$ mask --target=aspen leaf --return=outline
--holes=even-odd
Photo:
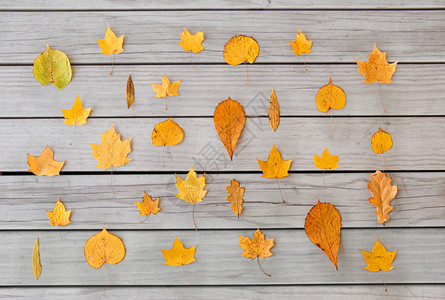
[[[273,143],[273,147],[266,162],[258,159],[257,159],[261,169],[263,172],[262,178],[263,177],[271,179],[276,178],[280,179],[289,176],[288,172],[292,159],[288,160],[283,160],[280,153]]]
[[[180,34],[181,38],[181,40],[178,44],[186,51],[191,51],[194,53],[199,53],[206,48],[202,46],[202,42],[204,41],[204,36],[203,32],[198,32],[193,35],[185,28],[183,28],[184,31]]]
[[[71,210],[67,211],[65,205],[60,201],[59,197],[57,202],[58,203],[56,203],[53,211],[50,211],[46,210],[49,220],[50,218],[50,222],[49,224],[53,226],[65,226],[71,223],[70,218],[71,214]]]
[[[114,264],[118,264],[124,259],[126,252],[125,246],[122,240],[118,237],[110,233],[103,226],[103,230],[99,233],[95,234],[86,241],[84,249],[84,253],[86,260],[91,267],[98,269],[105,263]]]
[[[269,117],[269,122],[271,127],[275,132],[278,127],[280,122],[280,109],[278,100],[274,90],[273,88],[272,91],[270,98],[270,101],[268,113]]]
[[[171,83],[168,77],[164,74],[164,75],[161,81],[161,84],[151,84],[153,89],[156,93],[155,97],[158,97],[163,98],[168,96],[172,96],[179,95],[178,90],[180,86],[181,80]]]
[[[258,265],[265,275],[271,276],[264,272],[259,262],[259,258],[264,259],[273,255],[270,250],[274,245],[274,238],[269,239],[265,239],[265,235],[259,229],[253,234],[253,238],[246,237],[239,235],[239,240],[240,244],[238,245],[245,251],[241,255],[247,258],[253,259],[257,258]]]
[[[240,187],[240,182],[234,179],[231,180],[231,185],[226,187],[226,189],[229,194],[226,198],[228,202],[232,203],[231,207],[236,216],[238,216],[242,213],[244,200],[243,197],[245,192],[245,188],[244,187]]]
[[[128,109],[132,106],[134,99],[135,95],[134,86],[131,76],[131,74],[130,74],[127,81],[126,95],[127,105],[127,109]]]
[[[155,125],[152,134],[152,142],[154,146],[173,146],[179,144],[183,140],[184,136],[184,132],[182,128],[178,124],[173,121],[171,117],[167,120],[159,123]]]
[[[339,155],[333,156],[331,156],[327,148],[323,151],[323,152],[321,157],[316,154],[314,156],[314,166],[319,168],[322,169],[334,169],[338,167],[339,157]]]
[[[58,161],[54,160],[54,152],[50,149],[48,144],[41,155],[36,157],[28,154],[28,159],[29,171],[36,175],[40,175],[51,176],[60,175],[59,173],[64,165],[65,161]]]
[[[213,119],[215,128],[231,159],[232,159],[234,150],[243,128],[246,120],[245,113],[243,106],[229,97],[228,99],[219,103],[215,110]]]
[[[329,203],[321,203],[319,200],[316,205],[311,208],[306,217],[305,222],[305,231],[311,242],[324,251],[324,252],[332,262],[338,271],[337,259],[340,240],[341,222],[341,217],[339,212],[335,207],[335,206]]]
[[[312,40],[308,41],[305,35],[298,30],[298,34],[296,35],[295,42],[291,40],[289,40],[290,44],[293,49],[293,50],[296,55],[307,54],[311,52]]]
[[[101,54],[108,55],[114,54],[118,54],[124,51],[123,47],[122,49],[124,35],[118,38],[113,31],[109,28],[108,24],[107,23],[107,28],[104,39],[96,39],[99,45],[99,46],[102,50]]]
[[[131,147],[130,143],[131,137],[123,142],[121,139],[120,134],[116,133],[113,123],[111,127],[106,133],[101,133],[101,144],[89,144],[92,148],[92,154],[99,163],[96,167],[103,169],[107,169],[113,166],[118,167],[124,165],[133,159],[127,158],[127,156],[131,151]]]
[[[391,185],[392,181],[392,178],[383,173],[378,170],[374,174],[370,174],[371,181],[367,182],[367,186],[373,197],[369,198],[369,203],[376,207],[376,213],[378,217],[378,223],[383,224],[390,220],[389,214],[393,209],[394,207],[390,205],[391,201],[395,198],[398,190],[397,185]]]
[[[383,131],[379,126],[379,131],[375,133],[372,137],[371,142],[371,146],[374,152],[378,154],[388,151],[392,147],[393,143],[392,139],[390,134],[385,131]]]
[[[380,52],[375,43],[373,50],[368,57],[368,62],[359,61],[357,58],[355,58],[357,62],[359,68],[358,72],[364,76],[365,78],[363,82],[370,83],[379,82],[384,84],[392,82],[391,78],[394,73],[396,69],[397,61],[391,64],[388,63],[386,59],[386,52]]]
[[[235,66],[240,64],[244,62],[248,62],[252,64],[256,59],[259,54],[260,47],[257,42],[253,37],[242,35],[235,35],[225,44],[223,56],[225,61],[229,64]]]
[[[375,244],[373,248],[371,253],[366,251],[362,250],[363,257],[367,264],[367,266],[363,269],[373,272],[377,272],[381,270],[384,271],[389,271],[393,269],[392,264],[395,257],[397,251],[391,252],[387,252],[386,248],[382,245],[378,239]]]
[[[61,109],[65,118],[65,119],[64,123],[70,125],[70,126],[77,125],[82,125],[86,123],[87,123],[87,119],[90,115],[91,107],[86,109],[84,109],[81,101],[78,94],[76,99],[73,104],[72,109],[70,110]]]
[[[32,262],[32,267],[34,275],[36,279],[37,280],[41,274],[42,270],[41,261],[40,262],[39,244],[39,240],[37,236],[37,238],[33,249]]]
[[[152,199],[145,191],[144,194],[142,202],[135,202],[135,204],[139,210],[139,214],[141,215],[145,215],[147,216],[151,214],[156,214],[162,209],[160,208],[159,207],[159,198],[155,199],[157,200],[152,200]]]
[[[320,112],[324,112],[324,113],[328,112],[331,108],[338,110],[342,109],[346,103],[346,95],[344,91],[339,87],[332,84],[331,77],[329,83],[321,88],[318,92],[316,96],[316,102],[317,108]]]
[[[70,83],[72,76],[72,71],[70,62],[66,54],[61,51],[51,48],[47,45],[46,50],[37,57],[34,61],[33,73],[35,78],[43,85],[47,85],[53,83],[56,88],[61,89],[65,87]]]
[[[166,260],[165,265],[177,266],[186,265],[196,261],[195,257],[194,257],[196,250],[195,251],[196,246],[188,248],[184,248],[184,247],[180,240],[176,238],[171,249],[161,249],[162,252]]]

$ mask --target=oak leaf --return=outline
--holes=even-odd
[[[226,187],[226,189],[230,196],[226,196],[227,202],[228,200],[231,204],[232,203],[231,207],[236,216],[238,216],[242,213],[244,200],[243,197],[245,192],[245,188],[244,187],[240,187],[240,182],[234,179],[231,180],[231,185]]]
[[[271,276],[264,272],[264,271],[259,263],[259,258],[264,259],[273,255],[270,250],[274,245],[274,238],[269,239],[265,239],[265,235],[259,229],[253,234],[253,238],[246,237],[239,235],[239,240],[240,244],[238,245],[245,251],[241,255],[247,258],[253,259],[257,258],[258,265],[265,275]]]
[[[324,112],[324,113],[328,112],[331,108],[338,110],[342,109],[346,103],[346,95],[344,91],[339,87],[332,84],[331,77],[329,83],[321,88],[318,92],[316,96],[316,102],[317,108],[320,112]]]
[[[103,169],[107,169],[113,166],[118,167],[124,165],[133,159],[127,158],[127,156],[131,151],[131,147],[130,143],[131,137],[124,141],[121,141],[120,134],[117,133],[114,128],[114,123],[111,127],[106,133],[101,133],[101,144],[89,144],[92,148],[92,154],[99,163],[96,167]]]
[[[145,191],[144,193],[142,202],[135,202],[135,204],[139,210],[139,214],[142,215],[148,216],[151,214],[156,214],[162,209],[160,208],[159,207],[159,198],[155,199],[157,200],[152,200],[152,199]]]
[[[130,74],[127,80],[126,96],[127,104],[127,109],[128,109],[132,106],[134,99],[135,96],[134,85]]]
[[[178,90],[180,86],[181,80],[171,83],[171,82],[168,77],[164,74],[164,75],[161,81],[161,84],[151,84],[153,89],[156,93],[155,97],[158,97],[163,98],[168,96],[172,96],[179,95]]]
[[[108,232],[103,225],[103,230],[99,233],[95,234],[86,241],[84,249],[84,255],[89,265],[94,268],[98,269],[105,263],[114,264],[118,264],[124,259],[126,252],[125,246],[122,240],[118,237]]]
[[[246,121],[245,112],[243,106],[229,97],[228,99],[219,103],[215,110],[213,119],[215,128],[231,159],[232,159],[234,150],[237,142],[239,138]]]
[[[295,42],[291,40],[289,40],[290,44],[293,49],[293,50],[296,55],[307,54],[311,52],[312,40],[307,40],[305,35],[298,30],[298,34],[296,35]]]
[[[362,250],[363,257],[367,264],[365,269],[372,272],[377,272],[381,270],[384,271],[389,271],[393,269],[392,264],[395,257],[397,251],[392,252],[388,252],[378,239],[373,248],[371,253],[366,251]]]
[[[375,133],[372,137],[371,142],[371,146],[374,152],[378,154],[388,151],[392,147],[393,143],[391,135],[388,132],[384,131],[379,127],[379,131]]]
[[[180,240],[176,238],[171,249],[161,249],[166,260],[165,265],[177,266],[186,265],[196,261],[195,257],[194,257],[196,250],[195,251],[196,246],[188,248],[184,248],[184,247]]]
[[[154,146],[173,146],[179,144],[183,140],[184,136],[184,132],[182,128],[178,124],[173,121],[171,117],[167,120],[159,123],[155,125],[152,134],[152,142]]]
[[[57,202],[58,203],[56,203],[53,211],[50,211],[46,210],[49,220],[50,218],[50,222],[49,224],[53,226],[65,226],[71,223],[70,218],[71,214],[71,210],[67,211],[65,205],[60,201],[59,197]]]
[[[280,122],[280,109],[278,100],[274,90],[273,88],[272,91],[270,98],[269,109],[268,111],[269,121],[271,127],[275,132],[278,127]]]
[[[198,32],[193,35],[185,28],[183,28],[184,31],[180,34],[181,38],[181,40],[178,44],[186,51],[191,51],[194,53],[199,53],[206,48],[202,46],[202,42],[204,41],[204,36],[203,32]]]
[[[367,182],[367,186],[373,197],[369,198],[369,203],[376,207],[376,213],[378,217],[378,223],[383,224],[390,220],[389,213],[395,208],[390,205],[391,201],[395,198],[398,190],[397,185],[391,185],[392,181],[392,178],[383,173],[378,170],[373,174],[370,175],[371,181]]]
[[[107,28],[104,39],[96,39],[99,45],[99,46],[102,50],[101,54],[108,55],[114,54],[118,54],[124,51],[123,47],[122,49],[124,35],[123,35],[118,38],[113,31],[109,28],[108,24],[107,23]]]
[[[388,63],[386,59],[386,52],[380,52],[375,43],[373,50],[368,57],[368,62],[359,61],[357,58],[355,58],[357,62],[359,68],[358,72],[362,74],[365,78],[363,82],[369,83],[380,82],[385,84],[392,82],[391,78],[395,71],[397,63],[397,61],[391,64]]]
[[[70,83],[72,76],[72,71],[70,62],[66,54],[61,51],[51,48],[47,45],[46,50],[37,57],[34,61],[33,66],[33,73],[35,78],[43,85],[47,85],[52,83],[59,89],[66,87]]]
[[[36,279],[37,280],[41,274],[42,270],[41,261],[40,262],[39,244],[39,240],[37,236],[37,238],[33,249],[32,262],[32,267],[34,275]]]
[[[235,35],[225,44],[223,56],[225,61],[229,64],[235,66],[240,64],[244,62],[248,62],[252,64],[256,59],[259,54],[260,47],[257,42],[253,37],[242,35]]]
[[[87,123],[87,119],[90,115],[91,107],[86,109],[84,109],[81,101],[78,94],[76,99],[73,104],[72,109],[70,110],[60,109],[63,113],[65,119],[64,123],[70,125],[70,126],[77,125],[82,125],[86,123]]]
[[[263,173],[262,177],[271,179],[276,178],[280,179],[289,176],[288,171],[291,165],[292,159],[288,160],[283,160],[280,153],[273,143],[273,147],[266,162],[258,159],[257,160]]]
[[[305,222],[305,231],[310,241],[324,251],[324,252],[332,262],[338,271],[337,259],[340,240],[341,222],[341,216],[339,212],[335,207],[335,206],[329,203],[321,203],[319,200],[316,205],[311,208],[306,217]]]
[[[59,174],[64,165],[65,161],[58,161],[54,160],[54,152],[50,149],[48,144],[40,156],[32,156],[28,154],[28,159],[29,171],[37,175],[54,176]]]
[[[330,154],[327,148],[323,151],[323,152],[321,157],[316,154],[315,154],[313,159],[314,163],[314,166],[319,168],[322,169],[334,169],[338,167],[339,157],[339,155],[334,156],[330,155]]]

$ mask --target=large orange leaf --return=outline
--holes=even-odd
[[[125,246],[122,240],[118,237],[110,233],[103,226],[103,230],[99,233],[95,234],[86,241],[84,249],[84,254],[87,261],[90,266],[94,268],[99,269],[104,263],[117,264],[121,262],[124,258],[126,253]]]
[[[369,198],[369,202],[374,206],[377,207],[376,212],[379,224],[383,224],[390,220],[389,213],[395,208],[390,205],[391,201],[395,198],[398,189],[396,185],[391,185],[392,181],[392,178],[383,173],[378,170],[373,174],[370,175],[371,181],[367,182],[367,186],[373,197]]]
[[[54,152],[50,149],[48,145],[44,150],[41,155],[36,157],[28,154],[28,159],[29,171],[37,175],[54,176],[59,174],[64,165],[65,161],[58,161],[54,160]]]
[[[369,56],[367,62],[360,61],[356,58],[357,63],[359,68],[358,72],[362,74],[365,78],[363,82],[369,83],[380,82],[385,84],[392,82],[391,78],[394,73],[396,69],[397,61],[391,64],[388,63],[386,59],[386,52],[380,52],[375,43],[373,50]]]

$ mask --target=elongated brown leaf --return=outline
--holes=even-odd
[[[127,101],[127,109],[128,109],[132,106],[134,99],[135,95],[134,90],[133,80],[132,82],[131,74],[130,74],[127,81],[127,87],[126,91]]]
[[[268,109],[269,121],[270,125],[275,132],[278,127],[280,122],[280,112],[279,103],[273,88],[272,91],[270,98],[269,111]]]

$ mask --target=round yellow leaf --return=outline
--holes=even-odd
[[[116,264],[120,262],[124,259],[126,253],[125,246],[122,240],[118,237],[110,233],[103,226],[103,230],[99,233],[94,235],[87,240],[85,244],[84,253],[86,259],[89,265],[94,268],[98,269],[105,263]]]
[[[346,102],[346,94],[341,88],[337,86],[332,84],[331,77],[329,83],[321,88],[318,92],[316,96],[316,103],[318,110],[325,113],[329,111],[329,109],[337,109],[337,110],[341,109],[345,106]]]
[[[372,137],[371,142],[371,146],[374,152],[378,154],[388,151],[392,147],[393,143],[392,139],[390,134],[384,131],[380,128],[379,127],[379,131],[375,133]]]
[[[254,62],[259,54],[260,48],[256,40],[252,37],[247,36],[243,35],[236,35],[227,42],[224,47],[224,51],[223,55],[226,62],[231,65],[235,66],[240,64],[246,61],[250,63]]]
[[[152,142],[154,146],[173,146],[179,144],[183,140],[184,136],[184,132],[182,128],[170,118],[166,121],[162,122],[156,125],[155,126],[152,133]]]

